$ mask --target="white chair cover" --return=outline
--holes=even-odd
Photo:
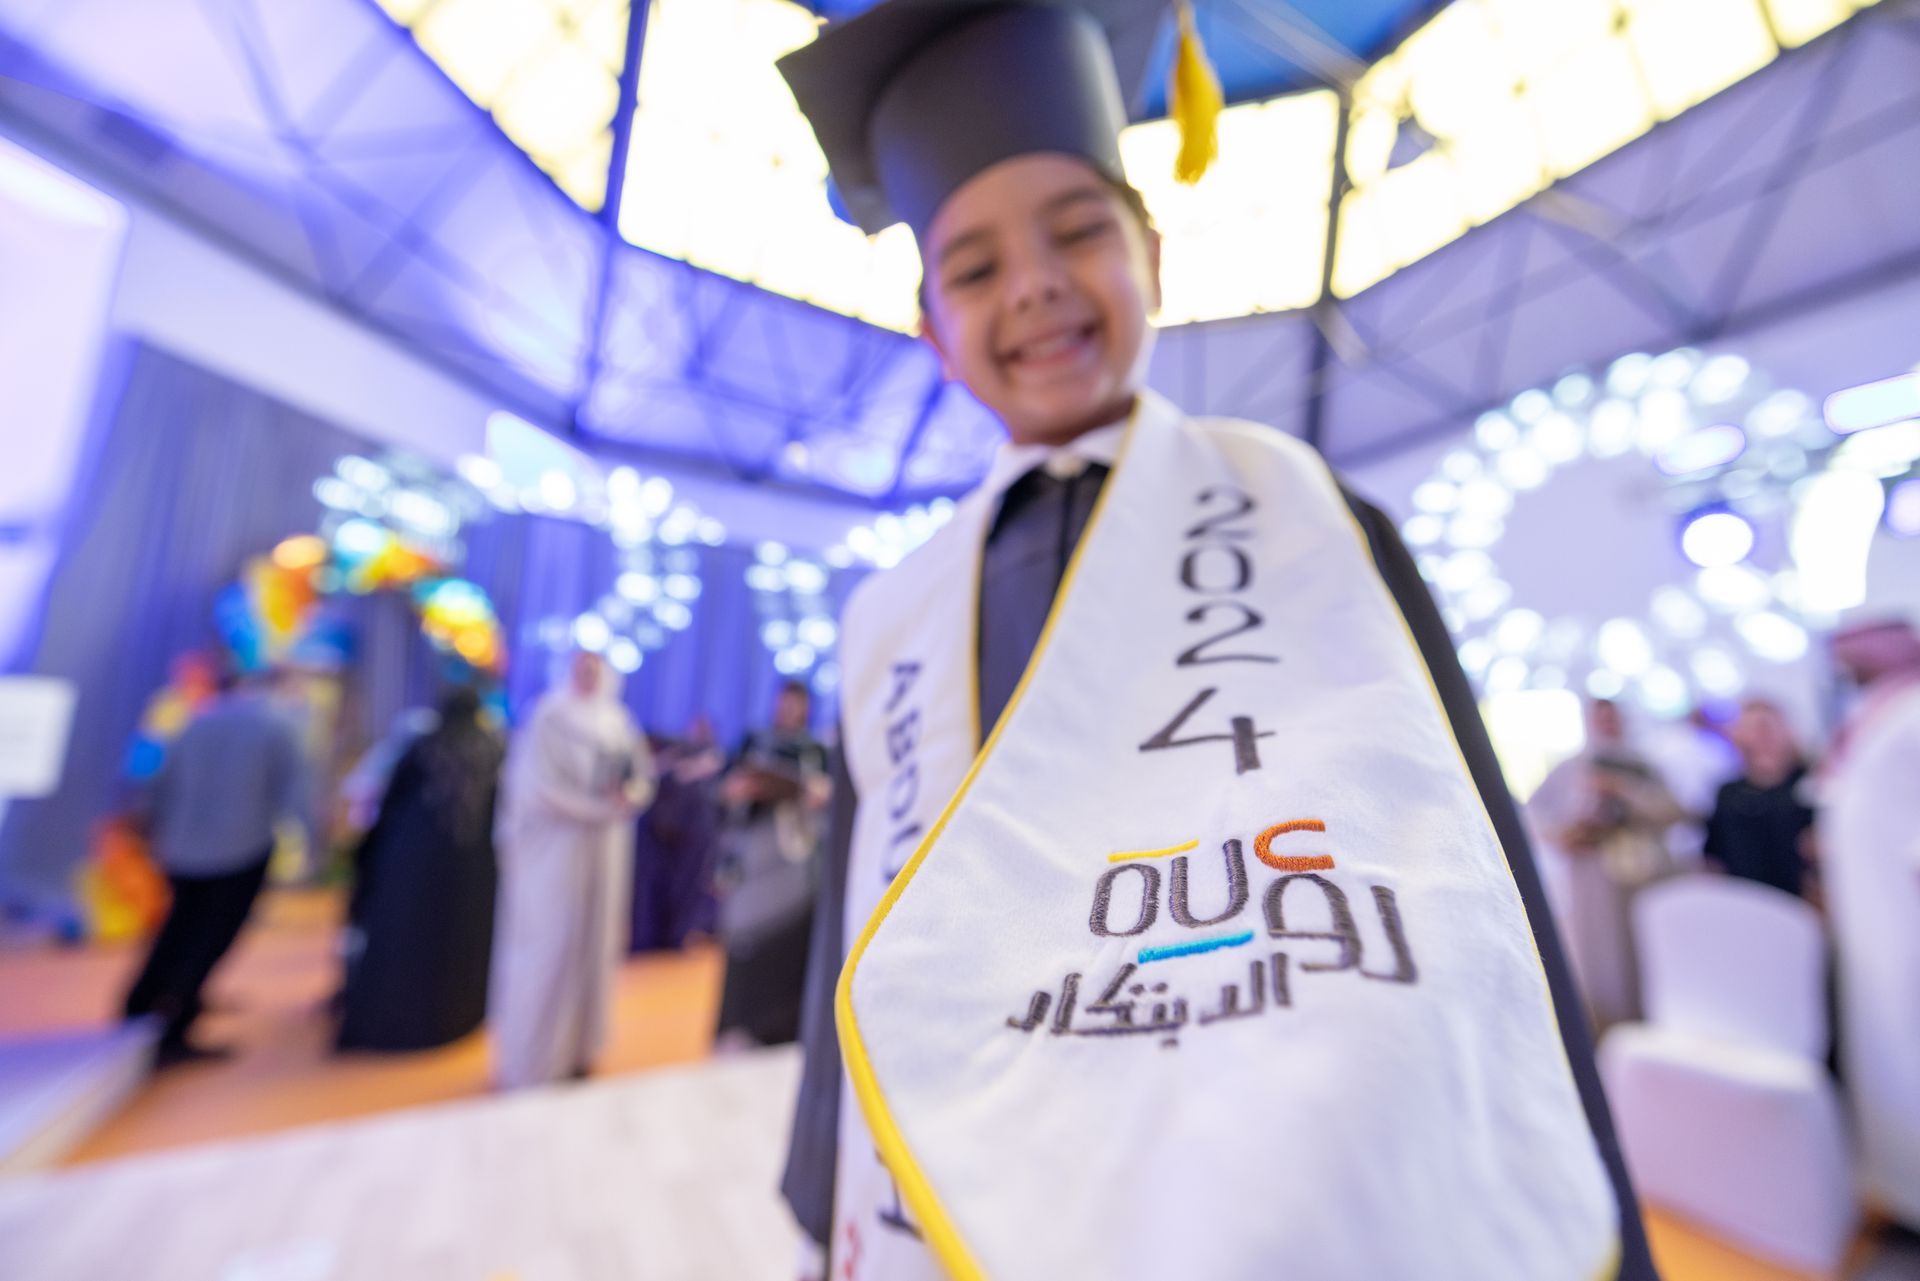
[[[1822,1062],[1828,1041],[1824,944],[1818,919],[1808,905],[1784,893],[1749,883],[1705,876],[1678,878],[1642,892],[1634,906],[1648,1023],[1618,1026],[1603,1040],[1599,1060],[1622,1144],[1641,1195],[1723,1235],[1736,1245],[1770,1260],[1825,1275],[1837,1267],[1851,1237],[1856,1211],[1844,1121],[1835,1090]]]
[[[1731,1043],[1772,1049],[1813,1060],[1825,1059],[1829,1044],[1824,936],[1818,915],[1801,899],[1754,882],[1715,876],[1685,876],[1648,888],[1636,897],[1633,913],[1646,1021],[1663,1029]]]

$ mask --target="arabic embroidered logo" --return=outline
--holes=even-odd
[[[1157,1037],[1164,1048],[1177,1048],[1179,1035],[1190,1023],[1202,1027],[1294,1008],[1293,976],[1353,973],[1364,979],[1407,985],[1417,984],[1418,972],[1394,889],[1376,884],[1367,886],[1383,939],[1394,960],[1390,969],[1369,969],[1365,962],[1367,941],[1345,888],[1324,874],[1337,870],[1333,854],[1302,849],[1296,840],[1277,853],[1274,845],[1284,837],[1327,834],[1327,823],[1314,817],[1276,821],[1254,835],[1256,862],[1281,874],[1262,888],[1258,913],[1273,951],[1248,963],[1244,980],[1221,984],[1217,1005],[1194,1016],[1188,998],[1174,993],[1172,981],[1151,981],[1141,967],[1254,945],[1259,930],[1231,928],[1253,904],[1243,839],[1229,836],[1220,845],[1226,890],[1221,910],[1205,915],[1195,913],[1191,858],[1202,842],[1196,839],[1169,846],[1113,852],[1095,884],[1087,924],[1095,940],[1144,936],[1158,922],[1163,901],[1173,924],[1197,935],[1171,942],[1142,943],[1085,1005],[1080,1002],[1084,971],[1069,972],[1052,988],[1034,991],[1025,1014],[1006,1018],[1008,1027],[1027,1034],[1046,1024],[1050,1037]],[[1303,881],[1319,892],[1328,926],[1323,929],[1289,928],[1286,917],[1288,891]],[[1137,892],[1139,906],[1116,926],[1115,898]],[[1176,977],[1190,972],[1175,966],[1166,972]]]

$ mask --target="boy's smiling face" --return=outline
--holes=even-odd
[[[1144,379],[1149,310],[1159,306],[1159,238],[1130,211],[1119,192],[1083,159],[1039,152],[1002,161],[970,179],[940,206],[923,244],[925,334],[949,372],[1003,420],[1016,444],[1059,444],[1126,415]]]

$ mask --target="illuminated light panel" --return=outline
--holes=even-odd
[[[1340,238],[1332,277],[1334,294],[1349,298],[1471,227],[1480,225],[1770,63],[1781,51],[1771,30],[1789,47],[1804,43],[1875,0],[1765,0],[1699,0],[1456,0],[1368,71],[1355,86],[1346,160],[1353,187],[1342,205]],[[1410,118],[1435,139],[1435,145],[1411,164],[1389,170],[1388,159],[1401,120]]]
[[[1659,117],[1670,118],[1765,66],[1779,51],[1769,34],[1759,0],[1629,0],[1626,34],[1644,74]]]
[[[1771,15],[1774,30],[1781,42],[1788,47],[1796,47],[1831,29],[1874,0],[1859,3],[1855,0],[1767,0],[1767,7]]]
[[[1141,192],[1162,238],[1163,305],[1156,319],[1163,325],[1310,306],[1320,289],[1338,102],[1333,92],[1317,91],[1228,108],[1220,118],[1220,156],[1200,183],[1187,187],[1172,178],[1178,131],[1170,121],[1149,122],[1129,128],[1121,136],[1122,158],[1131,181]]]
[[[815,37],[811,14],[786,0],[703,0],[655,6],[647,31],[620,226],[622,237],[643,248],[889,328],[910,332],[918,321],[919,259],[911,232],[898,225],[871,239],[833,214],[826,197],[827,164],[774,63]],[[1123,159],[1162,234],[1163,324],[1309,306],[1319,293],[1338,106],[1334,94],[1323,91],[1232,107],[1221,116],[1221,156],[1202,183],[1188,189],[1172,181],[1175,129],[1165,120],[1136,126],[1122,136]]]
[[[650,15],[642,60],[619,231],[635,245],[783,294],[895,329],[911,329],[917,317],[918,258],[910,231],[899,225],[872,239],[834,215],[826,199],[827,164],[775,64],[780,57],[814,40],[814,15],[787,0],[685,0],[655,5]]]
[[[418,44],[474,102],[491,112],[500,129],[582,207],[595,211],[604,203],[611,148],[611,123],[618,104],[618,79],[624,60],[629,7],[626,0],[378,0],[393,20],[411,29]]]
[[[1536,113],[1547,165],[1556,178],[1571,174],[1617,149],[1623,139],[1637,136],[1653,125],[1657,116],[1641,91],[1640,72],[1632,51],[1625,41],[1600,37],[1588,48],[1570,52],[1557,64],[1555,73],[1530,90],[1530,97]]]

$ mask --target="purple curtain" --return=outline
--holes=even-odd
[[[362,446],[362,441],[321,421],[154,348],[136,346],[95,461],[82,480],[26,670],[73,680],[79,694],[61,787],[50,797],[12,802],[0,831],[0,886],[34,899],[64,896],[70,871],[88,849],[92,825],[121,802],[121,765],[145,701],[167,680],[169,662],[184,651],[214,649],[213,600],[245,561],[290,534],[313,528],[320,513],[311,486],[339,454]]]

